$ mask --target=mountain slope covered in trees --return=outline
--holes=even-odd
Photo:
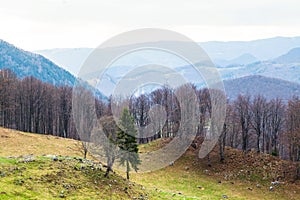
[[[75,77],[71,74],[58,66],[51,61],[40,55],[25,51],[18,48],[0,39],[0,69],[10,69],[16,74],[18,78],[24,78],[30,76],[32,76],[42,81],[55,85],[69,85],[69,86],[73,85],[75,81]]]
[[[224,81],[224,83],[226,94],[229,99],[235,99],[239,95],[250,95],[254,96],[261,95],[265,96],[268,99],[272,99],[279,98],[284,100],[288,100],[295,96],[300,96],[300,84],[295,83],[279,79],[266,77],[257,75],[249,76],[240,78],[229,80]]]

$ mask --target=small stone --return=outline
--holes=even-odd
[[[278,181],[274,181],[270,183],[273,185],[279,185],[281,183]]]
[[[0,172],[0,176],[3,177],[7,176],[6,175],[6,173],[4,172]]]
[[[80,166],[80,169],[81,171],[85,169],[85,167],[82,163]]]
[[[64,191],[63,189],[60,193],[59,197],[61,198],[65,198]]]
[[[203,190],[204,190],[204,187],[200,186],[197,186],[198,189]]]
[[[58,157],[57,156],[53,156],[53,161],[58,161]]]
[[[222,198],[227,199],[228,199],[228,196],[226,195],[222,195]]]

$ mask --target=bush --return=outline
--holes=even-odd
[[[276,151],[272,151],[271,155],[274,156],[278,157],[276,156],[278,156],[278,152]]]

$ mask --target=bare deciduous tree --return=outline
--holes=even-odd
[[[241,128],[242,138],[242,149],[245,153],[247,151],[249,140],[249,133],[251,122],[250,102],[250,96],[242,96],[240,94],[235,102],[235,106],[238,115]]]

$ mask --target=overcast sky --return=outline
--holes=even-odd
[[[163,28],[173,30],[186,35],[195,41],[206,41],[217,40],[224,41],[249,40],[280,36],[300,36],[300,0],[255,0],[248,1],[236,0],[200,0],[0,0],[0,38],[26,50],[32,50],[67,47],[71,48],[78,47],[95,47],[99,45],[107,39],[122,32],[140,28]]]

